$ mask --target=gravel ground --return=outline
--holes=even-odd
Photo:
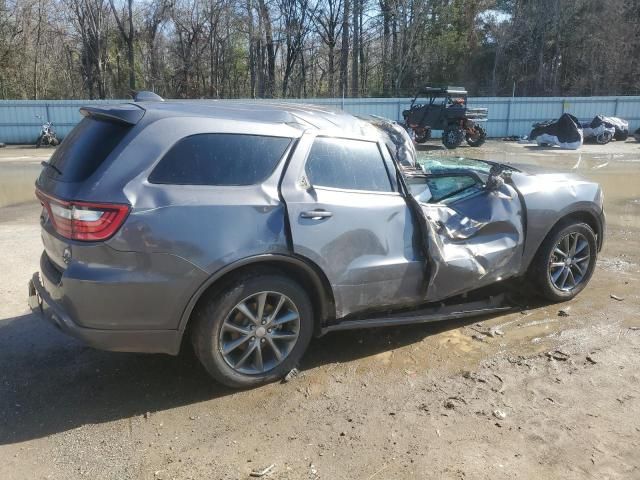
[[[0,479],[242,479],[275,465],[263,478],[294,479],[399,479],[430,478],[457,479],[640,479],[640,293],[640,144],[633,141],[585,147],[579,152],[566,152],[492,140],[481,148],[442,152],[435,143],[422,149],[421,155],[459,154],[579,173],[603,184],[608,222],[607,240],[591,285],[574,300],[561,305],[531,304],[519,311],[460,322],[336,333],[314,340],[301,366],[301,374],[290,381],[241,392],[227,390],[212,382],[189,353],[176,357],[103,352],[89,349],[26,312],[26,282],[36,267],[41,249],[36,202],[0,207],[0,428]],[[28,199],[44,150],[6,148],[0,152],[0,206]],[[18,180],[5,174],[18,171]]]

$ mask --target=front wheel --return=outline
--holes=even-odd
[[[531,278],[538,288],[540,294],[545,298],[553,302],[559,302],[569,300],[576,296],[588,283],[595,268],[597,256],[597,243],[595,233],[587,224],[575,221],[567,221],[554,228],[541,245],[533,261],[530,274]]]
[[[469,146],[474,147],[480,147],[485,143],[487,134],[485,129],[479,125],[474,125],[471,130],[471,132],[468,131],[466,134],[466,141]]]
[[[296,282],[280,274],[267,272],[239,278],[226,288],[204,300],[195,313],[195,322],[191,339],[197,356],[211,376],[221,383],[234,388],[246,388],[280,379],[296,366],[311,340],[313,329],[313,309],[307,294]]]
[[[447,149],[453,149],[459,147],[462,143],[464,139],[464,130],[457,126],[452,126],[444,130],[442,136],[442,142]]]
[[[431,129],[426,128],[422,128],[424,129],[415,130],[415,142],[418,144],[422,144],[427,142],[431,137]]]

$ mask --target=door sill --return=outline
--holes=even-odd
[[[458,319],[494,313],[514,309],[512,305],[505,305],[505,295],[497,295],[484,300],[449,305],[441,304],[407,312],[363,319],[351,320],[344,320],[339,323],[325,327],[321,331],[321,336],[330,332],[366,328],[372,328],[427,323]]]

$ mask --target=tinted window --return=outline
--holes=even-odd
[[[307,160],[306,169],[310,181],[312,185],[348,189],[388,192],[392,190],[387,171],[383,163],[383,159],[376,143],[362,141],[327,138],[317,138],[312,147]]]
[[[124,124],[94,119],[86,116],[67,136],[51,157],[50,162],[55,168],[44,168],[43,174],[65,182],[75,182],[84,180],[92,174],[124,137],[132,126]]]
[[[249,185],[261,182],[271,174],[291,142],[290,138],[273,137],[237,134],[199,134],[184,138],[174,145],[159,163],[149,177],[149,181],[153,183],[202,185]]]

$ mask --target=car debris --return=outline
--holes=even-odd
[[[614,294],[610,294],[610,298],[611,298],[617,301],[624,301],[624,298]]]
[[[272,472],[275,467],[275,464],[272,464],[267,467],[261,470],[254,470],[250,472],[250,476],[253,477],[262,477],[267,475]]]
[[[565,307],[567,308],[561,309],[559,310],[557,315],[560,317],[566,317],[570,316],[569,309],[570,311],[570,307]]]
[[[288,383],[299,375],[299,371],[297,368],[293,368],[293,369],[289,371],[283,379],[283,383]]]
[[[566,353],[559,350],[553,350],[555,351],[547,352],[546,355],[551,359],[552,359],[560,361],[567,361],[570,357],[570,355]]]
[[[500,410],[494,410],[493,412],[493,416],[498,419],[501,420],[507,419],[506,418],[506,413]]]

